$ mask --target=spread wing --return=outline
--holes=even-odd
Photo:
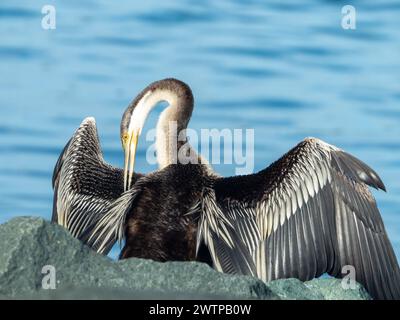
[[[281,278],[295,277],[305,281],[326,273],[338,277],[344,276],[342,269],[345,265],[354,267],[356,280],[365,286],[372,296],[379,299],[400,299],[400,273],[398,263],[384,227],[378,208],[368,186],[385,190],[383,183],[375,172],[365,164],[351,155],[335,147],[313,138],[302,142],[265,170],[253,175],[217,179],[213,187],[204,190],[198,242],[205,242],[209,249],[215,267],[222,272],[249,274],[256,276],[265,281]]]
[[[93,230],[88,235],[88,242],[93,246],[97,248],[97,252],[102,253],[108,252],[117,241],[121,244],[125,236],[126,220],[128,215],[136,204],[136,200],[142,192],[141,182],[138,182],[129,190],[124,193],[110,205],[107,211],[96,222],[93,226]]]
[[[52,221],[61,225],[68,229],[72,235],[97,250],[97,245],[89,240],[93,233],[94,227],[101,218],[108,210],[111,204],[119,198],[123,192],[123,170],[118,168],[113,167],[104,162],[103,158],[95,121],[93,118],[86,118],[82,123],[65,147],[60,156],[56,164],[53,175],[53,185],[54,193]],[[111,248],[111,247],[103,248],[102,252],[107,253]],[[136,180],[142,175],[136,174],[133,179]]]

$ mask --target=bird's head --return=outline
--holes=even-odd
[[[193,107],[193,97],[189,86],[179,80],[170,78],[154,82],[145,88],[129,105],[123,115],[121,123],[121,141],[125,155],[124,172],[124,191],[130,189],[133,174],[135,158],[138,140],[148,116],[151,111],[158,103],[163,101],[167,102],[170,110],[167,117],[163,119],[167,121],[177,121],[179,125],[185,127],[190,118]]]
[[[124,161],[124,191],[130,189],[134,169],[135,157],[138,140],[145,123],[147,117],[151,109],[148,98],[152,93],[152,91],[146,91],[148,92],[143,92],[135,98],[125,111],[122,118],[120,132],[122,146],[125,154]]]

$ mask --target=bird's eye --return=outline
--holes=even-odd
[[[124,133],[122,139],[123,139],[123,143],[126,144],[128,141],[129,135],[126,133]]]

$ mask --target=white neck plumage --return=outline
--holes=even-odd
[[[186,135],[185,130],[190,119],[192,105],[188,105],[186,101],[182,101],[175,92],[167,89],[155,89],[157,90],[147,92],[139,101],[131,116],[131,121],[129,125],[129,132],[136,132],[140,135],[142,129],[149,114],[156,105],[161,102],[167,102],[168,106],[161,113],[157,123],[156,138],[156,143],[157,159],[160,169],[177,162],[178,153],[177,146],[179,147],[178,139],[182,142],[186,141]],[[197,155],[191,147],[189,155],[195,159],[199,159]],[[186,112],[185,108],[190,108],[190,112]]]

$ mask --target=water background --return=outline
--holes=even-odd
[[[347,150],[373,167],[381,176],[389,192],[374,192],[391,240],[399,258],[400,252],[400,1],[351,1],[357,11],[357,30],[341,29],[341,7],[347,3],[339,1],[307,1],[302,4],[298,1],[105,1],[30,1],[1,0],[0,7],[0,223],[18,215],[35,215],[50,219],[52,207],[51,175],[55,163],[62,148],[83,119],[89,115],[96,118],[106,161],[122,167],[123,159],[119,137],[119,123],[124,109],[135,95],[150,82],[166,77],[175,77],[190,83],[197,101],[190,127],[197,130],[204,128],[255,128],[255,172],[265,167],[307,136],[315,136]],[[42,30],[41,24],[43,4],[55,5],[57,12],[57,30]],[[136,167],[140,172],[148,172],[157,168],[146,163],[145,153],[150,144],[141,138]],[[235,173],[235,164],[215,165],[216,170],[227,176]],[[154,127],[159,109],[149,119],[145,130]]]

